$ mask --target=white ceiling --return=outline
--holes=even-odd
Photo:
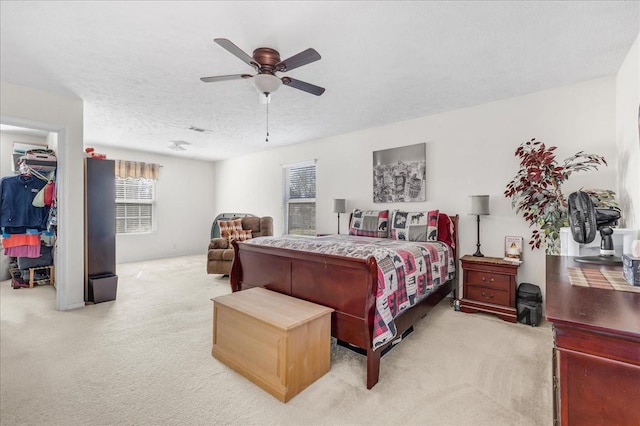
[[[121,2],[1,1],[0,6],[0,76],[3,81],[84,99],[84,142],[181,156],[215,160],[285,145],[322,138],[615,74],[640,30],[640,1],[414,2],[389,1],[293,2],[240,2],[138,1]],[[266,106],[258,103],[258,94],[248,80],[204,83],[198,79],[204,76],[251,73],[253,69],[213,42],[213,38],[227,38],[250,55],[255,47],[275,47],[284,59],[313,46],[323,59],[285,74],[328,89],[320,98],[283,85],[275,94],[269,107],[269,143],[265,142]],[[168,147],[171,141],[187,141],[186,151],[172,151]],[[210,130],[204,134],[188,130],[191,125]]]

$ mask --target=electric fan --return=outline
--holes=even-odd
[[[620,213],[614,209],[596,209],[590,197],[586,192],[578,191],[570,194],[568,198],[568,217],[573,239],[577,242],[583,244],[587,244],[594,241],[596,234],[596,230],[599,230],[601,236],[600,255],[596,256],[586,256],[576,257],[575,261],[587,263],[608,264],[622,264],[621,257],[616,257],[612,239],[613,229],[610,227],[615,224],[620,217]]]

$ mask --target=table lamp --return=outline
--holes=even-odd
[[[469,214],[476,215],[477,217],[477,249],[473,256],[480,257],[484,257],[480,250],[480,215],[490,215],[489,206],[489,195],[473,195],[469,197],[471,201],[471,206]]]
[[[338,214],[338,234],[340,234],[340,213],[345,213],[346,211],[346,200],[344,199],[334,199],[333,202],[333,212]]]

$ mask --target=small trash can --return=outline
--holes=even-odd
[[[519,322],[533,326],[539,325],[542,320],[542,296],[540,287],[530,283],[521,283],[517,290],[517,318]]]
[[[99,275],[90,276],[88,280],[88,300],[94,303],[98,303],[115,300],[117,291],[117,275],[113,274],[103,274]]]

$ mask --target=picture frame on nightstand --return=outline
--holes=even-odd
[[[522,262],[523,242],[523,237],[519,236],[506,236],[505,239],[504,260],[515,262]]]

